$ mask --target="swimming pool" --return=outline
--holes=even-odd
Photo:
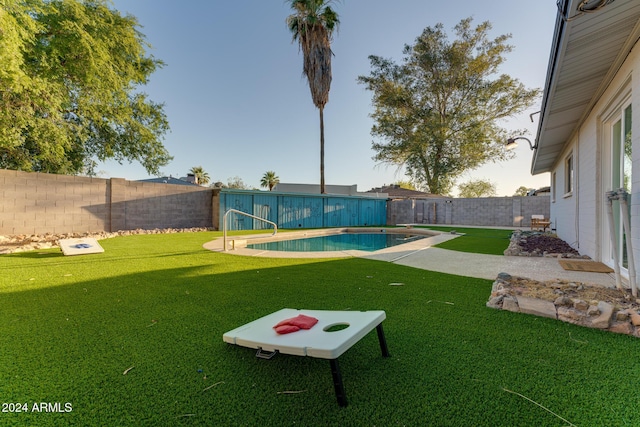
[[[424,235],[405,234],[381,232],[373,233],[352,232],[350,233],[343,233],[300,238],[296,239],[275,241],[263,243],[247,244],[247,249],[254,249],[274,251],[304,252],[342,251],[349,250],[359,250],[371,252],[419,240],[430,236]]]

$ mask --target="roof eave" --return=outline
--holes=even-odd
[[[532,160],[531,171],[533,175],[551,171],[559,156],[587,118],[604,92],[618,73],[631,50],[640,37],[640,3],[633,0],[620,0],[593,14],[574,15],[568,18],[563,18],[575,9],[576,0],[561,0],[546,79],[536,142],[537,147]]]

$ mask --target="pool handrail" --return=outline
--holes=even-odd
[[[272,235],[276,235],[277,231],[277,224],[273,222],[268,220],[236,209],[230,208],[225,213],[223,217],[223,249],[226,253],[227,249],[227,217],[230,213],[234,213],[244,215],[270,224],[274,226],[274,231]]]

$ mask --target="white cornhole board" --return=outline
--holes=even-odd
[[[317,310],[302,310],[285,308],[239,327],[228,332],[223,335],[223,340],[228,343],[250,348],[293,355],[327,359],[336,359],[357,342],[380,324],[386,317],[385,311],[339,311]],[[283,320],[295,317],[300,314],[310,316],[318,319],[318,323],[308,330],[303,329],[289,334],[279,334],[272,328],[278,323]],[[326,330],[336,325],[349,325],[344,329],[331,332]]]
[[[382,328],[382,322],[386,317],[385,311],[339,311],[317,310],[302,310],[285,308],[239,327],[223,334],[223,340],[228,343],[250,348],[258,349],[257,357],[268,359],[279,353],[325,359],[329,358],[336,397],[340,406],[347,406],[347,399],[337,358],[372,330],[377,329],[378,337],[383,357],[390,357]],[[307,330],[302,329],[298,331],[286,334],[278,334],[273,327],[281,321],[295,317],[302,314],[318,319],[317,323],[311,328]],[[329,330],[334,326],[349,326],[339,330]]]
[[[81,255],[88,254],[103,253],[104,249],[100,245],[95,238],[75,238],[71,239],[59,239],[59,245],[64,255]]]

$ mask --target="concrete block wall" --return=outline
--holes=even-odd
[[[212,208],[213,190],[209,188],[137,182],[117,178],[107,179],[25,172],[9,170],[0,170],[0,235],[112,231],[136,229],[212,227]]]
[[[389,225],[411,223],[437,224],[444,225],[450,224],[461,225],[521,227],[530,227],[531,215],[543,215],[548,218],[550,210],[550,196],[536,196],[534,197],[502,197],[480,198],[439,198],[396,200],[389,201],[387,205],[387,220]]]
[[[106,179],[0,170],[0,235],[113,231],[124,230],[166,228],[217,227],[220,220],[220,191],[202,187],[132,181],[116,178]],[[549,217],[550,202],[548,196],[535,197],[516,197],[471,199],[435,198],[408,200],[395,200],[387,202],[387,224],[415,223],[521,227],[529,227],[531,214],[541,214]]]
[[[112,210],[121,210],[123,206],[125,210],[125,224],[114,223],[112,218],[112,228],[114,224],[119,229],[138,229],[212,227],[212,202],[213,190],[202,187],[130,181],[125,181],[124,192],[124,201],[114,202],[112,197]],[[113,178],[112,181],[112,194],[119,194],[113,190]]]
[[[466,198],[453,200],[451,204],[452,210],[452,216],[451,220],[453,224],[470,224],[482,226],[496,225],[513,226],[515,219],[513,213],[514,198],[510,197],[504,197],[500,198]]]

